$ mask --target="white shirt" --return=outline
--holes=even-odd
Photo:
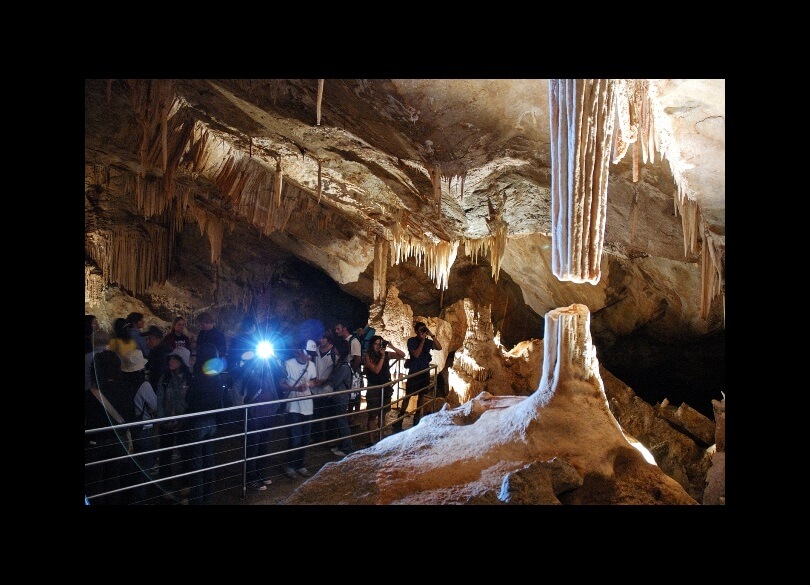
[[[337,355],[333,347],[329,352],[322,356],[319,348],[313,360],[317,373],[317,378],[325,381],[329,379],[337,362]],[[331,388],[327,385],[313,387],[311,390],[314,395],[318,395],[327,392],[331,392]],[[333,362],[333,354],[334,356],[335,362]]]
[[[317,372],[314,364],[309,360],[303,365],[294,357],[285,361],[286,377],[286,381],[288,385],[293,386],[309,380],[313,380],[317,378]],[[313,415],[313,400],[308,400],[293,401],[287,403],[287,408],[288,412],[292,412],[299,413],[303,415]],[[308,388],[302,391],[291,391],[288,398],[293,398],[312,395],[311,390]]]

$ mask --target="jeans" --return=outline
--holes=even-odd
[[[294,426],[289,427],[289,448],[296,450],[289,453],[288,464],[294,469],[300,469],[304,467],[304,462],[305,448],[310,442],[310,436],[312,415],[305,415],[298,413],[286,413],[286,424],[293,424]]]
[[[333,406],[330,393],[322,393],[313,396],[313,407],[314,413],[312,418],[311,435],[311,439],[319,442],[335,437],[329,436],[329,432],[332,427],[332,421],[324,421],[323,419],[333,415]]]
[[[332,414],[340,417],[330,422],[336,427],[338,439],[340,438],[339,448],[346,453],[352,452],[353,448],[352,438],[348,436],[351,434],[348,420],[349,404],[349,393],[330,395],[332,406]]]
[[[266,455],[270,452],[271,429],[274,419],[273,415],[278,407],[263,405],[254,407],[248,409],[247,429],[251,433],[246,436],[246,454],[248,458]],[[269,458],[263,458],[246,461],[246,480],[249,485],[269,478]]]
[[[213,442],[206,442],[189,446],[189,456],[188,471],[199,471],[191,475],[191,487],[189,497],[189,504],[204,504],[212,497],[214,490],[214,469],[202,471],[199,470],[211,467],[215,464],[215,456]],[[217,432],[217,415],[207,415],[193,418],[189,426],[191,442],[206,440],[213,438]]]

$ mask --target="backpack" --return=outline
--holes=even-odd
[[[340,387],[334,386],[332,390],[336,392],[338,391],[347,390],[354,387],[354,382],[355,374],[352,369],[352,376],[345,387]],[[337,369],[333,370],[332,378],[330,378],[330,382],[343,367],[349,367],[351,370],[351,365],[347,362],[344,361],[339,365]]]
[[[351,343],[352,338],[358,339],[361,345],[361,364],[364,363],[366,354],[368,350],[369,343],[371,338],[375,335],[376,331],[373,327],[368,326],[364,329],[365,333],[362,337],[356,333],[353,333],[349,338],[349,342]]]

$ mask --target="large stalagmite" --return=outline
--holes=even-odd
[[[353,453],[340,462],[326,464],[318,474],[300,486],[283,504],[697,504],[677,482],[647,461],[624,434],[608,407],[589,330],[590,313],[583,304],[550,311],[546,316],[546,337],[543,373],[537,391],[528,398],[511,396],[496,397],[485,393],[455,409],[445,409],[422,418],[418,426],[389,437],[370,448]]]

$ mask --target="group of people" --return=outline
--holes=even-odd
[[[127,428],[126,432],[103,431],[87,434],[85,444],[86,462],[93,463],[86,468],[86,490],[92,494],[107,494],[98,498],[98,503],[141,503],[147,499],[148,489],[144,483],[150,479],[171,476],[172,460],[183,460],[183,471],[196,471],[214,464],[214,452],[210,443],[199,443],[216,431],[216,421],[207,416],[167,421],[155,425],[154,419],[222,408],[223,374],[206,367],[219,358],[218,348],[211,340],[194,341],[185,329],[185,319],[178,316],[169,332],[164,334],[156,325],[143,332],[144,316],[140,313],[131,313],[127,317],[114,320],[112,336],[101,330],[95,315],[86,315],[86,362],[85,429],[100,429],[125,423],[141,422],[145,424]],[[204,503],[213,495],[213,478],[210,473],[194,473],[181,491],[181,502]],[[162,486],[167,497],[177,498],[166,482]],[[202,323],[214,323],[209,313],[197,318]],[[156,455],[153,451],[159,447],[168,449]],[[129,490],[115,491],[126,486],[136,486]]]
[[[323,332],[319,340],[303,339],[287,359],[257,355],[257,322],[251,315],[244,318],[238,335],[229,341],[208,312],[197,316],[200,329],[195,339],[188,331],[183,317],[176,318],[168,334],[154,325],[143,331],[144,315],[135,312],[114,322],[112,336],[101,330],[95,316],[86,314],[86,372],[85,429],[98,429],[126,422],[144,421],[126,437],[109,430],[86,435],[86,460],[104,462],[87,468],[86,483],[89,493],[115,492],[90,503],[140,503],[147,499],[147,485],[115,493],[116,488],[141,483],[150,478],[168,478],[157,485],[165,490],[164,496],[195,504],[208,503],[213,495],[215,452],[210,438],[243,431],[245,411],[233,410],[154,423],[150,421],[189,413],[215,411],[227,406],[257,404],[247,410],[247,487],[263,492],[272,483],[266,458],[256,458],[269,454],[272,430],[283,423],[287,431],[288,451],[282,467],[289,478],[312,475],[304,463],[313,432],[319,440],[333,441],[332,453],[341,458],[354,450],[348,416],[353,409],[353,396],[358,393],[352,382],[362,370],[366,377],[367,429],[372,443],[380,439],[380,422],[392,407],[391,360],[404,358],[406,353],[377,335],[371,336],[365,353],[360,340],[342,322]],[[407,341],[411,372],[426,370],[408,380],[408,396],[401,405],[395,430],[400,430],[411,396],[418,396],[413,425],[417,424],[425,397],[422,390],[430,384],[430,351],[443,349],[423,322],[414,323],[416,335]],[[192,474],[171,480],[173,464]],[[131,456],[110,461],[127,453]]]

